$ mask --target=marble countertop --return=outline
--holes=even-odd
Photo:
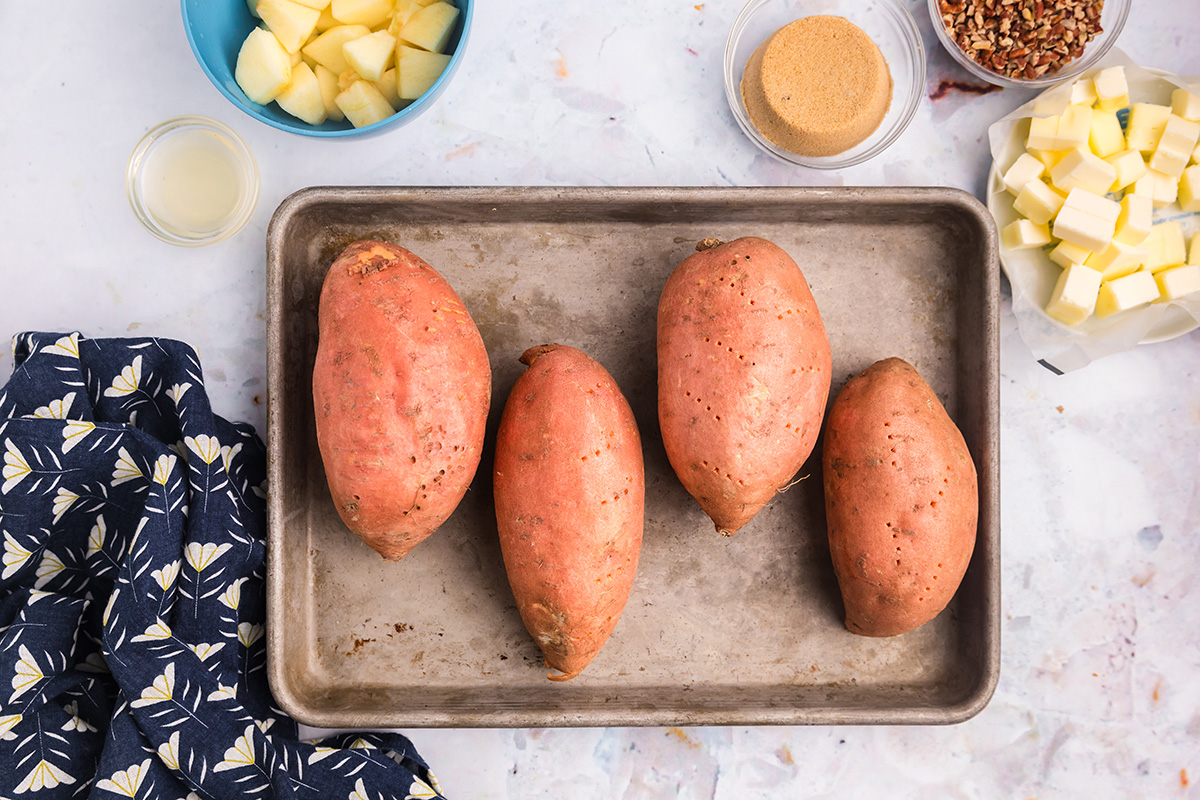
[[[1031,98],[1017,89],[977,94],[952,89],[932,100],[942,82],[969,78],[937,44],[923,1],[904,0],[919,23],[928,55],[926,95],[911,126],[887,153],[858,167],[828,173],[785,166],[758,153],[737,127],[725,103],[720,67],[725,38],[741,2],[527,2],[478,4],[467,60],[439,104],[408,126],[362,141],[320,141],[282,134],[239,113],[211,86],[190,54],[176,3],[73,4],[72,18],[41,19],[42,3],[0,3],[0,26],[10,32],[0,57],[8,110],[0,124],[0,335],[27,330],[79,330],[89,336],[154,335],[185,339],[199,350],[215,411],[265,430],[265,231],[274,208],[291,192],[309,185],[938,185],[958,187],[982,197],[988,163],[987,124]],[[1003,650],[1000,684],[989,706],[970,722],[948,727],[729,727],[406,731],[434,769],[447,795],[457,798],[685,798],[923,796],[943,798],[1200,797],[1200,385],[1199,332],[1111,357],[1060,377],[1038,365],[1018,334],[1005,288],[1001,319]],[[263,175],[260,203],[248,227],[228,242],[192,250],[165,246],[140,228],[123,196],[125,163],[141,135],[158,121],[181,114],[206,114],[228,123],[247,139]],[[1118,45],[1138,64],[1200,76],[1200,9],[1195,0],[1139,0]],[[11,354],[4,348],[0,376],[11,372]]]

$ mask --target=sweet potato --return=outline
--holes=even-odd
[[[914,629],[939,615],[953,597],[965,573],[973,551],[978,517],[977,473],[963,436],[927,383],[911,365],[896,357],[875,363],[845,384],[830,407],[822,455],[828,534],[833,565],[845,605],[847,629],[862,636],[894,636]]]
[[[749,237],[724,243],[706,240],[672,272],[659,299],[657,328],[659,422],[667,455],[679,479],[724,535],[738,531],[789,483],[810,455],[817,441],[832,378],[830,346],[818,308],[801,270],[785,251],[765,239]]]
[[[529,368],[517,379],[504,408],[496,440],[494,487],[497,524],[505,567],[523,622],[545,656],[547,664],[563,674],[548,676],[555,680],[566,680],[579,674],[598,653],[617,623],[631,591],[639,558],[644,522],[644,468],[639,432],[630,407],[609,373],[585,353],[570,347],[552,344],[529,349],[520,358]]]
[[[466,308],[449,284],[428,264],[404,248],[376,241],[357,241],[346,248],[332,264],[325,279],[319,302],[319,341],[313,373],[313,393],[317,438],[331,494],[340,517],[351,530],[386,559],[399,560],[447,519],[462,499],[479,465],[491,392],[490,364],[481,336]]]

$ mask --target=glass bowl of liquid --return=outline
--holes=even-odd
[[[215,120],[197,116],[183,116],[168,120],[151,129],[140,141],[130,158],[127,173],[127,194],[135,216],[150,233],[167,243],[180,246],[202,246],[223,240],[240,230],[250,218],[257,203],[259,188],[258,170],[252,154],[240,136],[227,126]]]

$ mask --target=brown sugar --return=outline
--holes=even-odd
[[[861,29],[842,17],[820,15],[801,18],[778,29],[753,52],[746,65],[741,85],[743,101],[752,123],[766,139],[786,150],[804,156],[833,156],[856,146],[877,129],[891,105],[892,79],[886,62],[876,43]]]

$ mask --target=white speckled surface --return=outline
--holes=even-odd
[[[982,195],[987,165],[986,126],[1030,97],[1013,90],[924,101],[912,125],[890,152],[864,165],[833,174],[786,167],[752,150],[726,108],[719,63],[738,2],[529,1],[479,4],[467,61],[439,105],[411,125],[363,142],[316,141],[278,133],[233,110],[209,83],[190,55],[175,3],[74,4],[74,24],[42,24],[37,3],[0,3],[0,28],[25,31],[0,47],[0,74],[8,102],[0,126],[0,336],[28,329],[78,329],[91,336],[150,334],[181,338],[198,346],[217,413],[265,425],[264,234],[273,209],[290,191],[316,184],[808,185],[949,184]],[[1009,313],[1002,313],[1003,666],[999,687],[988,709],[966,724],[945,728],[749,728],[407,731],[454,798],[572,798],[920,797],[956,798],[1197,797],[1200,793],[1200,366],[1198,333],[1102,360],[1076,373],[1057,377],[1032,361]],[[261,203],[250,225],[229,242],[196,250],[174,249],[144,234],[123,199],[125,160],[144,131],[164,118],[186,113],[208,114],[230,124],[250,142],[263,176]],[[1200,7],[1195,0],[1139,0],[1118,45],[1138,62],[1183,74],[1200,75]],[[943,81],[968,78],[935,43],[923,1],[905,0],[918,19],[929,56],[928,95]],[[3,349],[0,374],[8,375],[12,357]]]

